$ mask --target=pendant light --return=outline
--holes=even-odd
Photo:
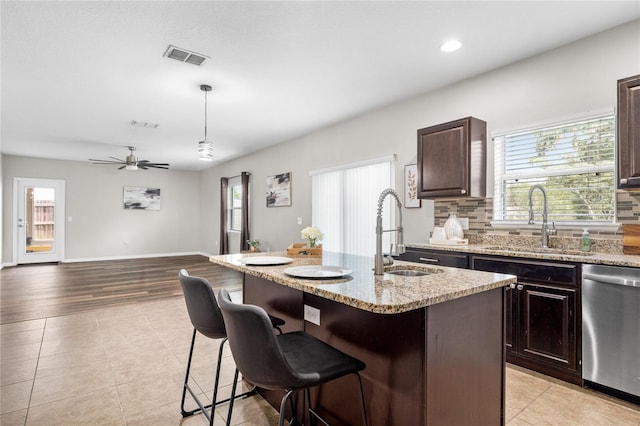
[[[213,160],[213,142],[208,140],[207,139],[207,98],[208,92],[212,90],[212,87],[209,85],[200,85],[200,89],[205,92],[205,96],[204,123],[205,123],[204,130],[204,139],[198,142],[198,155],[200,160],[211,161]]]

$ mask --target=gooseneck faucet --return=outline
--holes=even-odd
[[[548,213],[547,200],[547,196],[546,191],[542,185],[536,184],[531,186],[528,193],[529,207],[529,217],[528,224],[534,224],[534,216],[532,195],[534,190],[538,189],[542,192],[543,198],[542,226],[541,230],[542,236],[542,248],[548,248],[548,239],[549,235],[556,235],[557,231],[553,222],[552,222],[550,227],[547,222]]]
[[[388,188],[383,190],[379,197],[377,207],[376,238],[376,253],[374,259],[374,275],[382,275],[384,272],[384,266],[393,265],[393,259],[389,256],[383,256],[382,251],[382,236],[383,232],[396,232],[396,252],[393,251],[393,243],[390,254],[403,254],[405,250],[403,239],[402,212],[402,205],[396,192],[392,188]],[[388,195],[392,195],[396,199],[399,215],[399,225],[396,229],[383,230],[382,223],[382,210],[384,200]]]

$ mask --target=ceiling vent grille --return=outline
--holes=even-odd
[[[209,58],[207,56],[170,45],[169,46],[163,56],[183,62],[193,64],[199,66],[203,65],[205,61]]]

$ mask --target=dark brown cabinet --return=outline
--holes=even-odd
[[[505,288],[505,342],[507,354],[507,361],[572,383],[581,384],[580,345],[579,274],[580,269],[578,264],[515,259],[486,256],[471,256],[472,269],[512,274],[518,276],[518,282]]]
[[[484,197],[486,193],[486,122],[473,117],[469,117],[421,129],[417,131],[418,191],[418,198],[441,198]]]
[[[618,172],[618,188],[632,190],[640,190],[640,75],[618,80],[617,121]]]

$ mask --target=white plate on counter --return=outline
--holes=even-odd
[[[240,258],[240,262],[246,265],[263,266],[276,265],[280,265],[287,264],[293,262],[293,259],[288,257],[268,256],[249,256],[241,259]]]
[[[330,278],[339,278],[351,274],[353,270],[335,266],[319,265],[307,265],[305,266],[299,266],[287,268],[283,272],[288,275],[301,278],[313,278],[317,279]]]

